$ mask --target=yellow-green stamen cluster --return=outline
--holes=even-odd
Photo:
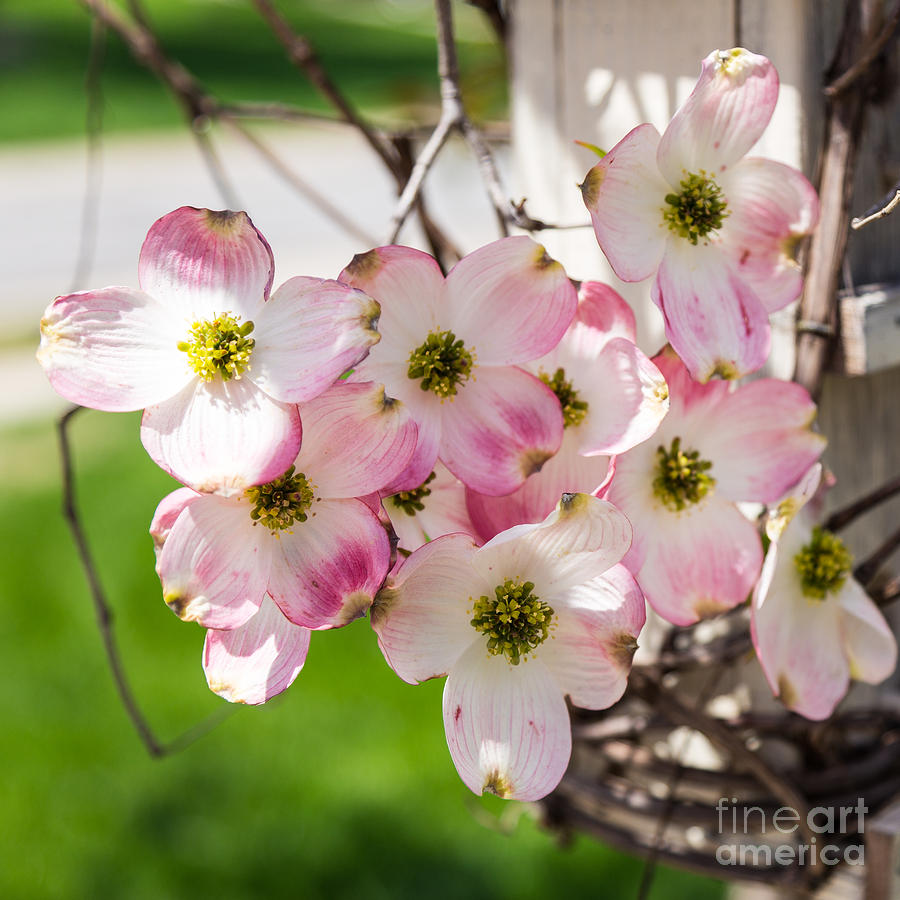
[[[196,321],[191,327],[189,340],[177,343],[178,349],[187,353],[191,368],[206,381],[210,381],[218,375],[227,381],[233,378],[239,379],[241,374],[248,367],[255,340],[247,336],[255,329],[252,320],[240,325],[239,318],[228,314],[220,314],[210,321]]]
[[[579,395],[570,381],[565,378],[565,372],[563,368],[557,368],[552,377],[541,371],[539,378],[552,390],[561,403],[564,420],[564,427],[577,426],[585,419],[588,409],[588,403],[579,399]]]
[[[658,447],[656,475],[653,482],[653,494],[670,509],[674,511],[681,511],[689,505],[699,502],[715,484],[715,479],[707,473],[712,467],[712,463],[699,458],[699,450],[681,450],[681,437],[675,437],[668,452],[663,445]]]
[[[296,473],[293,465],[282,476],[263,485],[249,488],[244,494],[253,506],[250,515],[254,522],[265,525],[272,533],[287,529],[295,522],[304,522],[308,519],[307,512],[314,499],[313,487],[303,473]]]
[[[413,380],[421,379],[420,388],[425,391],[431,391],[441,398],[454,396],[457,392],[457,386],[467,380],[471,372],[474,358],[462,340],[456,338],[455,333],[448,331],[431,331],[424,342],[409,355],[408,377]]]
[[[490,655],[504,654],[511,665],[518,665],[524,655],[533,650],[547,639],[555,610],[532,594],[535,584],[529,581],[521,582],[508,579],[495,588],[495,597],[482,596],[474,602],[473,617],[469,622],[475,629],[488,637],[487,645]]]
[[[435,472],[432,472],[420,486],[412,490],[399,492],[390,496],[389,499],[395,507],[410,516],[414,516],[416,513],[424,510],[424,499],[431,494],[431,489],[427,486],[435,477]]]
[[[805,597],[812,600],[824,600],[828,593],[838,591],[843,585],[852,567],[852,557],[842,541],[832,533],[817,526],[813,530],[812,539],[793,559],[801,580],[801,588]]]
[[[720,228],[727,214],[727,206],[720,187],[702,170],[699,174],[689,174],[680,183],[680,192],[667,194],[664,199],[668,207],[663,212],[663,218],[672,232],[688,240],[692,245],[697,245],[699,239]]]

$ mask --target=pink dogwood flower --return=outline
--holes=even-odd
[[[42,320],[39,359],[56,391],[75,403],[107,411],[145,410],[140,435],[151,458],[177,479],[199,490],[235,489],[271,480],[284,471],[299,451],[302,429],[296,405],[318,396],[377,342],[378,305],[370,297],[339,282],[305,277],[291,278],[270,296],[274,270],[272,250],[245,213],[183,207],[159,219],[149,230],[139,258],[139,288],[111,287],[61,296],[52,301]]]
[[[491,792],[503,797],[530,801],[545,796],[558,784],[568,764],[572,735],[564,696],[578,706],[595,709],[608,707],[621,697],[645,616],[644,600],[628,572],[618,564],[630,543],[631,527],[623,515],[610,504],[585,494],[564,494],[556,510],[541,523],[512,528],[479,549],[470,536],[455,534],[440,537],[416,550],[390,577],[372,607],[371,620],[387,662],[401,678],[412,684],[449,674],[443,694],[443,719],[450,753],[463,782],[475,793]]]
[[[759,581],[753,594],[751,628],[757,655],[770,687],[787,707],[811,720],[827,719],[848,689],[851,678],[877,685],[894,671],[897,661],[897,641],[880,611],[851,573],[852,559],[841,539],[818,525],[821,508],[821,493],[816,497],[821,477],[821,465],[816,465],[793,493],[782,501],[772,513],[766,528],[771,541]]]
[[[818,202],[814,189],[799,171],[774,161],[744,156],[765,130],[776,104],[779,84],[776,70],[767,58],[739,48],[711,53],[703,62],[701,75],[690,97],[678,110],[661,138],[655,127],[647,123],[634,128],[587,175],[581,189],[599,243],[616,274],[627,283],[656,275],[651,296],[663,313],[668,340],[696,379],[704,382],[716,374],[731,380],[759,368],[768,356],[770,341],[769,315],[797,297],[802,287],[800,270],[792,255],[799,238],[812,230],[818,220]]]
[[[157,565],[166,603],[183,619],[218,629],[236,629],[256,615],[268,593],[291,623],[314,629],[337,627],[365,614],[388,569],[391,553],[386,532],[375,512],[360,497],[375,492],[407,464],[415,445],[415,426],[407,411],[397,402],[386,399],[381,385],[341,382],[300,408],[305,425],[304,443],[293,465],[270,482],[249,487],[239,494],[200,493],[184,487],[162,501],[150,530],[162,544]]]
[[[670,351],[653,359],[669,383],[670,410],[652,439],[615,458],[615,473],[604,495],[626,514],[634,526],[634,541],[625,562],[635,575],[648,601],[661,616],[677,625],[687,625],[746,601],[762,566],[762,546],[757,528],[738,510],[737,502],[773,503],[801,478],[823,451],[826,439],[810,430],[817,409],[804,387],[775,379],[760,379],[737,387],[723,380],[701,384],[691,379],[683,363]]]
[[[579,303],[574,320],[556,347],[546,355],[526,366],[555,392],[563,410],[565,434],[559,452],[517,490],[502,497],[488,496],[467,488],[466,494],[468,509],[478,535],[485,541],[516,524],[542,521],[552,510],[563,492],[595,492],[609,476],[609,455],[621,453],[652,436],[668,409],[668,389],[660,370],[635,346],[635,319],[629,305],[613,288],[598,282],[583,282],[579,291]]]
[[[408,247],[388,246],[357,255],[339,278],[376,298],[382,307],[381,342],[351,377],[384,383],[388,392],[408,405],[419,427],[419,443],[411,466],[387,491],[415,490],[431,473],[438,458],[464,483],[487,494],[504,494],[516,489],[560,447],[564,422],[552,390],[517,365],[546,354],[559,340],[574,315],[578,298],[561,265],[548,257],[544,249],[527,237],[509,237],[484,246],[459,261],[445,279],[433,257]]]

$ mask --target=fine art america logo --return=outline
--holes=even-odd
[[[739,805],[736,798],[720,798],[717,806],[719,835],[734,837],[734,843],[721,843],[716,850],[716,860],[722,865],[773,866],[804,866],[820,864],[831,866],[841,863],[864,865],[864,846],[861,840],[865,830],[865,816],[869,811],[860,797],[855,806],[813,807],[804,815],[792,807],[782,807],[768,811],[758,806]],[[855,842],[849,843],[841,839],[852,835]]]

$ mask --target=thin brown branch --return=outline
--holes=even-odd
[[[221,197],[224,204],[227,208],[237,210],[243,207],[221,161],[209,134],[209,120],[205,117],[197,117],[190,123],[191,131],[200,152],[204,159],[208,171]]]
[[[835,532],[844,528],[863,514],[900,493],[900,476],[889,481],[845,507],[832,513],[824,522],[823,527],[828,530]]]
[[[851,229],[858,230],[872,222],[890,215],[900,204],[900,185],[895,185],[885,199],[870,209],[861,217],[856,217],[851,220]]]
[[[213,729],[231,713],[231,709],[224,715],[218,712],[184,732],[169,743],[164,743],[159,740],[143,714],[131,689],[122,663],[114,633],[114,612],[106,597],[82,524],[77,502],[72,451],[68,431],[71,421],[85,407],[73,406],[60,417],[57,424],[62,480],[62,513],[70,529],[89,588],[106,656],[119,698],[141,741],[150,756],[160,758],[180,751]]]
[[[900,20],[900,2],[897,2],[876,36],[863,49],[857,61],[848,67],[844,73],[826,86],[825,91],[826,96],[836,96],[854,86],[862,76],[866,74],[872,65],[887,46],[891,40],[895,38]]]
[[[890,558],[900,545],[900,527],[888,536],[875,551],[854,569],[853,575],[861,584],[866,585],[874,578],[883,564]]]

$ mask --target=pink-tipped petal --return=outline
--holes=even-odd
[[[557,786],[567,767],[571,751],[570,723],[562,693],[545,667],[535,660],[512,667],[503,656],[490,656],[480,641],[463,655],[446,682],[443,699],[444,726],[451,757],[464,783],[476,794],[492,793],[504,798],[531,801],[541,799]]]
[[[603,482],[608,470],[608,458],[599,456],[585,457],[578,454],[578,432],[566,428],[562,446],[558,453],[545,463],[540,471],[531,475],[518,490],[503,496],[489,496],[466,488],[466,504],[477,536],[486,541],[505,530],[519,524],[542,522],[554,509],[563,493],[592,493]]]
[[[596,332],[603,334],[607,340],[618,337],[636,342],[636,323],[634,313],[629,305],[619,293],[610,286],[602,282],[584,281],[579,290],[579,303],[575,321]]]
[[[559,402],[551,390],[533,375],[515,367],[478,367],[474,376],[442,409],[441,461],[468,486],[484,494],[501,495],[517,489],[558,450],[563,437],[563,421]]]
[[[375,327],[379,316],[378,304],[362,292],[339,282],[306,277],[294,277],[278,288],[256,317],[253,335],[256,342],[248,377],[264,391],[279,400],[292,403],[306,402],[319,395],[363,358],[380,337]]]
[[[598,242],[617,276],[625,282],[641,281],[655,272],[663,256],[669,232],[665,227],[663,216],[664,198],[671,190],[658,171],[655,155],[660,135],[654,126],[646,123],[635,128],[589,171],[581,187],[584,201],[590,214]]]
[[[776,69],[767,58],[739,48],[726,51],[713,51],[703,60],[701,74],[690,96],[673,117],[661,139],[657,156],[660,171],[673,187],[677,187],[686,174],[704,171],[713,176],[727,169],[743,157],[762,134],[772,115],[778,96],[779,83]]]
[[[310,631],[289,622],[270,598],[266,597],[257,613],[242,626],[229,630],[208,630],[204,644],[203,666],[209,687],[212,691],[230,702],[256,705],[264,703],[285,690],[293,683],[305,663],[310,641]]]
[[[692,427],[693,423],[700,420],[710,412],[718,409],[724,398],[730,394],[733,386],[731,382],[716,379],[705,383],[694,380],[682,360],[668,344],[652,361],[665,379],[668,386],[670,410],[663,428],[678,422],[678,428],[682,427],[682,422],[687,427]]]
[[[195,621],[208,628],[237,628],[255,614],[265,594],[271,561],[269,540],[252,527],[248,505],[215,495],[207,495],[186,506],[170,530],[158,559],[157,570],[161,579],[164,601],[183,621]]]
[[[162,499],[156,509],[149,530],[154,546],[154,551],[158,560],[162,548],[172,528],[183,510],[189,505],[201,499],[204,495],[197,492],[190,488],[183,487],[175,490]]]
[[[897,664],[897,642],[891,629],[880,610],[865,592],[861,585],[850,577],[833,601],[841,605],[841,632],[844,649],[850,665],[851,678],[874,684],[878,684],[893,673]]]
[[[386,661],[403,680],[413,684],[447,674],[472,642],[481,637],[470,624],[472,601],[489,589],[471,567],[476,545],[468,535],[449,534],[418,548],[388,580],[371,609],[371,622]]]
[[[274,274],[274,262],[269,245],[244,212],[220,211],[182,207],[158,220],[150,229],[142,247],[139,263],[139,281],[142,288],[188,321],[213,319],[217,314],[229,313],[252,321],[269,294]]]
[[[329,498],[356,497],[374,492],[394,480],[407,465],[416,447],[417,428],[404,404],[386,397],[381,384],[339,382],[319,397],[300,407],[304,430],[303,442],[296,464],[316,486],[317,495]]]
[[[782,497],[813,465],[825,448],[826,439],[810,429],[816,414],[816,406],[805,389],[799,385],[775,379],[760,379],[743,385],[727,396],[710,412],[706,427],[699,423],[698,431],[699,445],[704,458],[715,460],[713,474],[717,482],[716,491],[729,500],[771,503]]]
[[[543,247],[526,236],[516,236],[495,241],[469,254],[456,264],[447,276],[444,300],[450,328],[475,353],[479,366],[505,366],[537,358],[555,346],[571,321],[577,305],[577,294],[561,264],[550,258]]]
[[[720,249],[712,245],[692,246],[688,241],[672,241],[660,266],[652,291],[653,300],[663,312],[667,337],[695,380],[705,382],[716,374],[728,379],[734,379],[760,368],[768,357],[771,337],[767,311],[750,286],[740,279]]]
[[[653,435],[669,408],[669,392],[665,380],[657,367],[628,339],[616,338],[608,342],[593,362],[592,371],[593,377],[580,391],[581,398],[588,403],[588,416],[578,431],[580,452],[584,454],[603,454],[612,455],[622,453]]]
[[[802,288],[801,269],[794,256],[799,238],[813,231],[818,219],[819,205],[815,189],[799,171],[789,166],[767,159],[746,159],[738,163],[722,185],[728,199],[729,214],[721,231],[722,249],[729,254],[739,275],[753,287],[769,313],[784,307],[798,296]]]
[[[314,501],[306,522],[296,522],[289,532],[281,532],[273,553],[272,570],[269,581],[269,592],[284,614],[294,623],[314,630],[343,626],[366,614],[388,570],[390,559],[390,549],[387,535],[378,518],[365,503],[354,499]]]
[[[525,579],[534,582],[536,594],[552,605],[552,599],[562,595],[570,588],[596,578],[621,560],[629,548],[632,538],[632,526],[626,517],[609,502],[582,493],[563,495],[556,508],[543,522],[535,525],[518,525],[498,535],[478,550],[473,564],[490,584],[502,584],[506,578]]]
[[[574,705],[589,709],[604,709],[619,700],[625,689],[637,640],[646,618],[644,597],[630,573],[621,565],[615,565],[602,576],[568,591],[565,604],[560,603],[556,609],[556,626],[550,637],[539,649],[540,660],[550,670],[563,692],[568,695]]]
[[[41,321],[41,342],[37,357],[55,390],[68,400],[92,408],[107,411],[130,411],[161,402],[179,392],[193,377],[185,354],[176,347],[183,336],[180,321],[150,295],[127,287],[109,287],[57,297],[48,307]]]
[[[662,617],[675,625],[688,625],[736,606],[747,599],[759,574],[762,563],[762,549],[759,535],[752,523],[733,505],[712,494],[698,504],[679,513],[660,513],[655,517],[653,534],[644,536],[645,559],[636,576],[647,600]]]
[[[300,446],[302,431],[297,407],[274,400],[246,379],[224,382],[218,379],[208,383],[197,379],[174,398],[145,410],[141,426],[141,440],[152,459],[173,477],[200,491],[222,490],[231,491],[267,482],[281,475],[294,461]]]

